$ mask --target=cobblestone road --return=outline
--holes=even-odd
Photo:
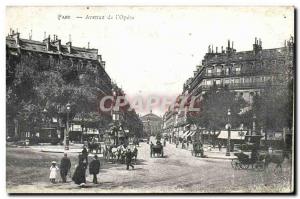
[[[252,170],[235,170],[231,168],[230,160],[212,159],[206,159],[193,157],[189,151],[178,148],[169,143],[164,149],[165,158],[150,158],[150,149],[148,144],[142,143],[139,148],[138,160],[134,170],[127,170],[125,165],[119,164],[103,163],[99,176],[99,184],[94,186],[91,182],[93,177],[88,175],[87,180],[87,188],[80,188],[71,182],[65,184],[59,183],[52,185],[48,182],[48,162],[54,159],[58,161],[63,154],[52,154],[37,152],[33,152],[28,149],[21,150],[25,155],[20,154],[21,149],[7,148],[7,188],[8,192],[49,192],[53,193],[72,192],[92,193],[109,192],[209,192],[290,192],[291,190],[291,182],[292,174],[291,163],[287,160],[284,162],[282,171],[274,171],[275,166],[271,165],[266,171],[260,172]],[[23,158],[28,159],[27,164],[20,165],[16,159],[20,160]],[[75,153],[71,159],[74,166],[76,163]],[[18,169],[13,175],[13,169]],[[33,175],[30,171],[32,172],[37,171]],[[46,162],[47,166],[43,166]]]

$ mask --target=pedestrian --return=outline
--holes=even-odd
[[[97,174],[99,174],[100,168],[100,162],[97,155],[95,155],[89,166],[89,173],[93,175],[93,183],[95,184],[99,183],[97,181]]]
[[[218,147],[220,152],[221,150],[222,146],[221,142],[218,142]]]
[[[56,161],[52,161],[52,164],[50,168],[50,174],[49,178],[51,183],[55,183],[57,175],[57,171],[60,169],[56,166]]]
[[[126,154],[125,153],[126,158],[126,162],[127,168],[125,169],[129,170],[129,166],[131,166],[133,170],[134,168],[134,166],[132,164],[132,153],[130,149],[131,148],[128,148]]]
[[[84,145],[82,152],[82,156],[85,160],[88,165],[88,152],[86,147]]]
[[[80,158],[79,161],[78,167],[77,165],[74,173],[72,179],[75,183],[76,184],[81,185],[86,183],[86,175],[85,177],[86,170],[85,166],[82,160],[84,159]]]
[[[61,159],[60,168],[60,174],[63,182],[64,184],[66,182],[66,178],[68,173],[70,170],[71,166],[71,162],[69,158],[67,157],[67,153],[64,153],[64,157]]]

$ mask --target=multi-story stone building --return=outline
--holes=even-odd
[[[293,75],[294,57],[294,42],[292,37],[289,41],[285,41],[283,47],[270,49],[263,49],[262,45],[262,41],[255,38],[252,50],[237,52],[233,46],[233,42],[228,41],[228,45],[226,49],[221,48],[219,52],[217,47],[214,51],[211,46],[208,47],[208,51],[205,55],[201,65],[197,66],[193,77],[189,78],[184,84],[182,93],[179,95],[190,96],[195,96],[201,98],[206,91],[215,84],[217,86],[222,86],[226,85],[230,90],[243,97],[248,104],[251,105],[253,97],[256,93],[259,94],[268,86],[286,86],[289,78]],[[188,124],[186,119],[187,111],[180,111],[176,110],[166,112],[165,117],[164,126],[165,132],[172,132],[173,135],[181,136],[185,136],[190,129],[190,125]],[[170,115],[175,115],[174,118],[173,123],[168,119]]]
[[[9,94],[9,89],[12,88],[15,80],[16,71],[22,71],[22,67],[26,65],[38,74],[43,71],[52,71],[55,73],[63,72],[60,67],[64,67],[70,69],[72,73],[68,77],[70,76],[71,81],[76,80],[76,86],[84,86],[88,87],[91,85],[92,90],[90,98],[95,98],[95,104],[90,105],[95,107],[94,112],[101,115],[103,119],[102,123],[108,124],[112,119],[111,114],[109,113],[104,113],[100,110],[97,102],[104,96],[112,96],[114,91],[117,86],[111,80],[105,69],[105,62],[102,58],[97,49],[86,48],[73,46],[71,40],[64,45],[63,44],[56,34],[51,40],[50,36],[45,37],[43,41],[35,41],[30,38],[26,39],[21,38],[19,32],[14,32],[12,29],[6,38],[6,82]],[[15,109],[14,106],[9,106],[7,113],[7,136],[12,137],[18,137],[22,139],[28,137],[33,133],[40,132],[37,134],[41,135],[42,128],[52,132],[50,133],[55,135],[57,130],[61,132],[57,134],[62,134],[64,130],[65,126],[58,114],[66,107],[57,107],[57,117],[53,115],[47,120],[47,126],[43,126],[38,129],[30,130],[35,132],[28,132],[29,130],[21,127],[20,121],[22,118]],[[76,117],[82,113],[77,113],[70,122],[70,136],[74,135],[74,139],[81,139],[85,128],[83,128],[81,124],[77,124],[76,120],[81,121],[85,118]],[[131,112],[126,118],[129,121],[133,120],[135,121],[139,118],[135,112]],[[15,105],[20,105],[17,101]],[[72,125],[77,125],[77,129]],[[48,137],[49,133],[45,136]]]
[[[143,137],[147,137],[154,136],[158,133],[161,133],[162,129],[163,122],[162,118],[152,113],[152,111],[150,111],[150,113],[145,115],[140,118],[143,124]]]

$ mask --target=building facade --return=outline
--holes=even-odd
[[[260,94],[268,86],[286,87],[289,79],[293,76],[294,58],[294,42],[292,36],[289,40],[284,42],[284,46],[279,48],[267,49],[263,49],[261,40],[255,38],[252,50],[237,52],[233,46],[233,42],[227,41],[229,42],[225,50],[222,46],[220,51],[209,46],[208,50],[203,59],[201,64],[197,66],[193,76],[184,83],[182,93],[178,96],[195,96],[201,100],[203,95],[214,85],[218,87],[222,87],[226,85],[232,92],[235,92],[236,96],[241,96],[245,99],[250,109],[255,94]],[[187,110],[178,110],[175,108],[174,110],[166,112],[164,116],[164,131],[174,137],[185,137],[191,129],[195,129],[195,126],[192,127],[187,121]]]
[[[152,136],[154,136],[159,133],[162,133],[163,119],[160,117],[152,113],[152,111],[150,111],[150,113],[145,115],[141,117],[141,120],[143,124],[143,137],[146,138]]]
[[[37,41],[30,39],[24,39],[20,37],[20,33],[11,30],[6,39],[6,75],[7,97],[7,136],[22,139],[35,135],[41,136],[44,131],[49,132],[45,137],[49,137],[56,132],[61,139],[66,129],[66,103],[59,100],[53,105],[49,105],[47,96],[44,103],[38,102],[34,94],[22,95],[21,91],[16,88],[16,78],[26,72],[21,69],[26,67],[33,71],[32,73],[38,76],[45,71],[55,74],[62,74],[65,79],[61,83],[61,87],[69,87],[75,90],[79,87],[86,88],[88,94],[82,93],[83,98],[93,100],[85,103],[83,102],[80,106],[86,106],[85,112],[71,110],[69,116],[69,129],[74,140],[82,140],[82,132],[102,133],[106,131],[113,118],[111,112],[103,112],[100,108],[99,103],[102,97],[107,96],[113,96],[118,86],[112,82],[110,77],[105,69],[105,62],[97,49],[86,48],[73,46],[71,40],[64,45],[57,35],[45,37],[43,41]],[[126,115],[125,126],[135,133],[141,130],[141,123],[137,114],[133,111],[127,113],[127,108],[124,115]],[[34,107],[38,110],[27,113],[23,111],[23,102],[30,107]],[[31,123],[24,120],[24,114],[31,114],[35,117]],[[34,82],[29,82],[29,86],[34,87],[33,85],[40,81]],[[51,110],[46,110],[45,106],[51,107]],[[132,120],[140,125],[126,123],[132,123]],[[117,95],[125,95],[123,91]],[[73,123],[79,127],[74,129]],[[91,126],[95,129],[88,131]],[[15,95],[20,99],[14,99]],[[84,110],[80,107],[76,107],[80,110]],[[41,121],[39,115],[43,116]],[[17,109],[16,107],[22,107]]]

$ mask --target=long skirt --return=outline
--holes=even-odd
[[[76,167],[74,174],[72,178],[72,179],[75,183],[76,184],[81,185],[79,184],[86,183],[86,178],[85,173],[86,171],[84,166],[82,165],[80,165]]]

